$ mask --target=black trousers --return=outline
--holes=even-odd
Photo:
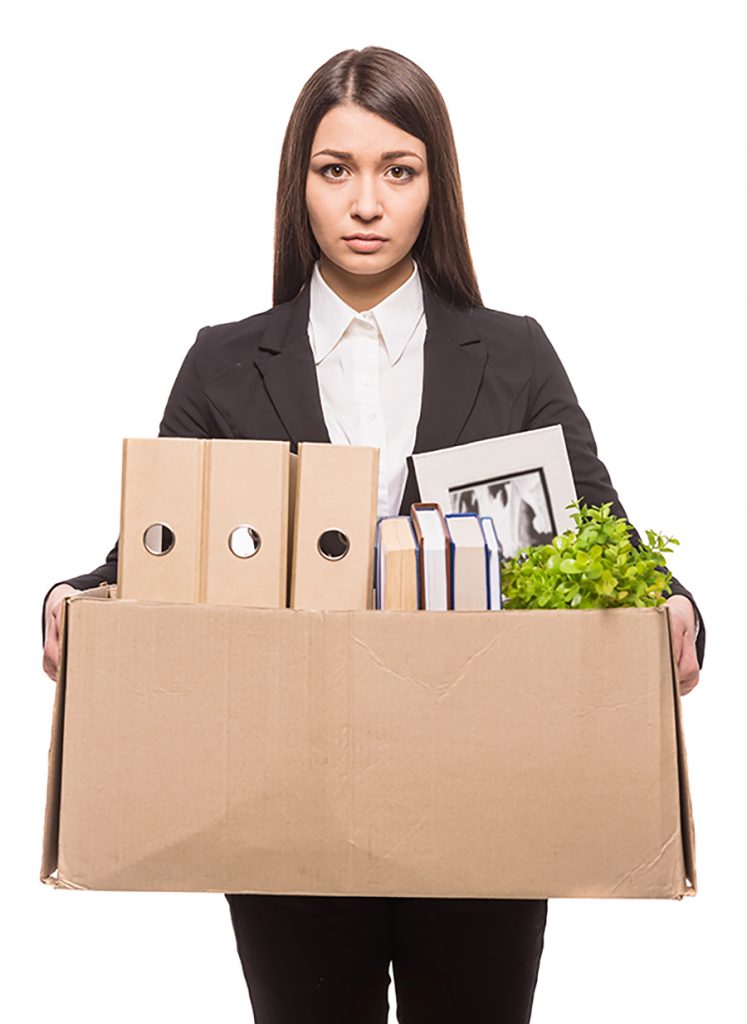
[[[389,964],[393,962],[398,1024],[528,1024],[530,1017],[543,943],[547,912],[547,900],[522,900],[309,896],[226,894],[256,1024],[387,1024]]]

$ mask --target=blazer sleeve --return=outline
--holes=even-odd
[[[204,438],[216,436],[209,405],[204,391],[205,349],[207,327],[203,327],[185,356],[170,393],[159,428],[159,437],[187,437]],[[55,582],[45,594],[42,605],[42,644],[45,640],[45,612],[47,599],[52,590],[62,582],[80,590],[90,589],[103,584],[113,584],[117,582],[119,537],[115,544],[106,556],[104,563],[87,573],[68,579]]]
[[[573,477],[579,499],[590,505],[612,502],[612,512],[617,516],[628,518],[605,465],[598,456],[596,444],[589,421],[580,406],[567,374],[556,352],[539,323],[533,317],[526,317],[532,366],[528,389],[525,420],[521,429],[530,430],[556,424],[562,425]],[[696,624],[695,646],[699,667],[703,666],[706,632],[702,616],[692,594],[673,576],[670,583],[672,595],[679,594],[686,596],[693,604]],[[630,541],[637,546],[642,540],[634,526]]]

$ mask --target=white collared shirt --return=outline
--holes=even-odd
[[[311,276],[308,333],[316,368],[324,419],[332,443],[377,447],[381,450],[377,515],[398,515],[407,476],[406,456],[412,453],[421,409],[426,325],[418,263],[407,281],[371,309],[359,313],[343,301],[330,287],[321,275],[318,260]]]

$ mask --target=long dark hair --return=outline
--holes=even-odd
[[[320,121],[332,107],[350,102],[378,115],[425,143],[429,177],[429,201],[420,233],[412,251],[421,275],[442,298],[457,306],[482,306],[482,302],[468,244],[458,162],[451,124],[444,100],[433,80],[416,64],[393,50],[372,46],[360,50],[350,49],[339,52],[316,70],[304,85],[292,111],[282,146],[276,204],[274,251],[273,306],[294,298],[308,281],[320,251],[310,227],[305,196],[311,147]]]

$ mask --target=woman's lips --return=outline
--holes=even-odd
[[[374,239],[346,238],[346,243],[355,251],[364,253],[373,252],[380,248],[386,240],[384,239]]]

